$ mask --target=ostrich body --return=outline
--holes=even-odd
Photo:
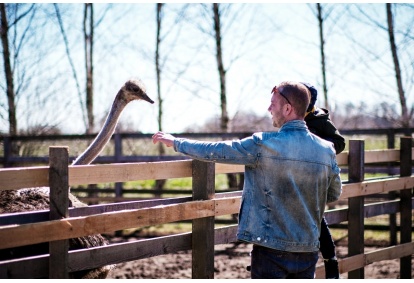
[[[141,81],[137,79],[131,79],[126,82],[118,92],[114,100],[110,111],[102,128],[94,140],[89,146],[71,165],[88,165],[97,157],[108,142],[114,132],[120,116],[123,110],[129,102],[136,100],[143,100],[152,104],[155,102],[149,98]],[[49,209],[49,187],[39,187],[35,188],[28,188],[17,190],[4,190],[0,191],[0,214],[5,213],[9,213]],[[1,252],[0,260],[5,260],[41,254],[48,253],[48,242],[40,244],[3,250]],[[108,241],[101,235],[92,235],[71,239],[69,239],[69,244],[70,250],[94,247],[108,244]],[[101,279],[106,278],[111,266],[96,269],[74,272],[70,277],[77,278],[86,278]],[[70,193],[69,194],[70,206],[74,207],[87,206]]]

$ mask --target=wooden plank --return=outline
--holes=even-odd
[[[69,203],[69,183],[68,170],[69,160],[68,147],[49,147],[49,162],[50,170],[49,168],[50,191],[50,220],[55,220],[67,218],[69,215],[68,209]],[[68,270],[68,260],[69,240],[65,239],[58,241],[53,241],[49,242],[49,252],[50,256],[49,261],[49,279],[69,279]]]
[[[235,173],[244,173],[245,166],[243,165],[228,164],[220,163],[216,163],[215,166],[215,172],[216,174]]]
[[[339,166],[348,165],[348,152],[346,151],[344,152],[342,152],[336,156],[337,162]]]
[[[214,279],[214,216],[209,217],[192,220],[192,279]],[[215,187],[215,164],[210,162],[205,162],[194,160],[192,173],[193,201],[214,199]]]
[[[85,216],[95,214],[99,214],[107,212],[112,212],[130,209],[140,209],[162,205],[166,205],[180,203],[184,203],[192,200],[192,197],[176,197],[174,198],[153,199],[134,201],[132,198],[127,201],[114,203],[94,205],[90,206],[74,208],[69,208],[69,216],[74,217]],[[24,212],[16,214],[0,214],[0,225],[24,224],[43,221],[47,221],[49,218],[49,210]],[[241,197],[241,191],[233,191],[235,192],[216,193],[214,198],[218,199],[234,197]]]
[[[364,160],[365,156],[364,147],[364,141],[362,140],[350,140],[349,144],[349,148],[350,148],[348,157],[349,173],[348,172],[349,177],[349,181],[350,183],[361,182],[364,180]]]
[[[191,233],[184,233],[182,234],[166,236],[149,239],[132,241],[101,247],[96,247],[85,250],[70,251],[69,257],[70,261],[69,268],[70,272],[95,268],[102,266],[142,259],[187,250],[191,250]]]
[[[123,229],[144,227],[184,220],[188,220],[210,216],[214,216],[214,200],[208,201],[201,201],[157,207],[116,212],[111,212],[95,215],[80,217],[30,224],[4,226],[0,227],[0,249],[37,243],[66,239],[96,234],[107,233]]]
[[[68,207],[69,205],[69,200],[68,195],[69,195],[68,172],[68,147],[50,147],[49,150],[50,155],[49,164],[50,168],[49,172],[50,194],[50,220],[55,220],[64,218],[69,217]]]
[[[19,168],[9,168],[0,170],[0,190],[14,190],[24,188],[38,187],[49,186],[49,166],[43,166],[41,167]]]
[[[401,207],[400,218],[401,225],[400,238],[401,243],[408,243],[412,241],[412,209],[413,209],[412,205],[413,187],[409,187],[400,191]],[[411,176],[412,170],[412,136],[408,137],[401,137],[401,141],[400,143],[401,147],[400,156],[401,161],[400,166],[400,172],[401,176]],[[410,256],[404,257],[400,259],[400,279],[412,279],[412,265],[411,254]]]
[[[230,198],[220,199],[216,199],[215,202],[215,210],[216,216],[233,214],[238,213],[240,208],[241,202],[241,197],[228,197]]]
[[[400,159],[400,150],[396,149],[387,149],[383,150],[373,150],[365,151],[365,164],[375,163],[392,162],[399,161]]]
[[[48,274],[49,255],[48,254],[32,257],[23,258],[5,261],[0,262],[0,279],[24,279],[43,278],[47,278]]]
[[[93,184],[113,182],[123,182],[139,180],[153,180],[177,178],[191,177],[191,168],[192,160],[187,160],[183,161],[150,162],[146,163],[129,163],[115,164],[91,165],[69,166],[69,182],[70,186],[86,184]]]
[[[364,196],[360,196],[356,197],[348,198],[348,235],[353,235],[353,240],[348,242],[348,255],[352,256],[364,253]],[[351,140],[349,146],[349,182],[362,182],[364,179],[364,141],[360,140]],[[350,279],[364,279],[364,268],[360,268],[349,272],[347,277]]]
[[[327,210],[324,214],[326,220],[328,224],[328,225],[333,224],[335,224],[347,221],[348,219],[348,208],[338,208],[340,209]]]
[[[223,227],[217,228],[215,230],[215,245],[226,244],[234,242],[238,241],[237,240],[237,236],[236,238],[238,226],[239,225],[236,224],[227,226]]]
[[[386,260],[390,260],[404,257],[409,256],[410,258],[412,257],[410,256],[414,254],[414,242],[409,242],[411,243],[400,244],[395,246],[389,247],[374,251],[366,253],[365,262],[364,264],[367,265],[372,263],[381,261]]]
[[[400,205],[398,200],[392,200],[390,201],[380,202],[376,203],[364,204],[364,217],[367,218],[393,213],[396,213],[400,211]],[[331,224],[336,224],[348,221],[348,208],[338,208],[340,209],[327,210],[324,215],[329,226]],[[414,197],[411,202],[414,203]]]
[[[344,200],[351,197],[362,196],[380,193],[384,193],[393,191],[400,190],[407,188],[414,187],[414,175],[409,177],[400,177],[390,178],[378,180],[372,180],[368,181],[345,184],[343,184],[343,190],[339,200]]]
[[[353,256],[349,257],[339,260],[338,263],[339,273],[342,274],[344,273],[353,271],[364,267],[365,258],[365,254],[360,254]],[[322,265],[318,265],[316,269],[315,276],[316,279],[325,279],[325,271],[323,263]]]
[[[131,209],[138,209],[152,207],[160,205],[166,205],[178,203],[184,203],[192,200],[192,197],[178,197],[176,198],[155,199],[135,201],[131,199],[129,201],[114,203],[94,205],[74,208],[73,207],[69,208],[69,217],[75,217],[84,216],[124,210]],[[41,211],[35,211],[4,214],[0,214],[0,225],[23,224],[45,221],[49,220],[49,210],[43,210]],[[223,197],[230,196],[233,194],[225,193],[220,193],[215,195],[218,197]]]
[[[358,255],[345,258],[338,261],[340,275],[341,274],[352,271],[363,267],[373,263],[385,260],[390,260],[412,255],[414,254],[414,242],[402,244],[395,246],[384,248]],[[319,264],[316,269],[316,279],[325,279],[325,273],[324,264]]]
[[[400,211],[400,207],[399,202],[398,200],[393,200],[389,201],[385,201],[376,203],[365,204],[364,207],[364,217],[367,218],[373,217],[381,215],[396,213]]]
[[[107,233],[124,229],[144,227],[185,220],[190,220],[199,218],[216,216],[220,215],[215,212],[216,200],[208,200],[204,201],[196,201],[141,209],[111,212],[87,216],[70,218],[59,220],[29,224],[0,226],[0,249],[26,245],[44,242],[66,239],[96,234]],[[225,205],[226,200],[229,205],[234,205],[234,198],[220,199],[221,205]]]

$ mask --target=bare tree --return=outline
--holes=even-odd
[[[156,21],[157,25],[156,30],[156,37],[155,58],[156,80],[157,88],[158,110],[158,130],[162,132],[163,99],[161,95],[161,74],[160,51],[160,47],[162,39],[161,38],[161,33],[163,14],[163,3],[156,3]],[[160,191],[164,187],[166,180],[156,180],[155,189],[156,191]],[[165,155],[165,150],[163,144],[159,143],[158,148],[158,152],[160,156]]]
[[[163,130],[163,117],[164,99],[162,95],[162,88],[163,70],[168,59],[173,50],[176,41],[175,39],[169,47],[170,48],[166,55],[162,56],[161,48],[163,42],[167,36],[171,34],[174,29],[180,30],[179,22],[180,23],[187,8],[187,5],[184,5],[177,13],[173,24],[168,29],[164,30],[164,24],[163,26],[164,16],[165,4],[161,3],[156,3],[156,37],[155,52],[154,56],[155,62],[156,84],[157,88],[158,112],[157,118],[158,122],[158,130],[161,131]],[[157,180],[155,186],[157,190],[161,190],[165,184],[165,180]],[[164,145],[160,143],[158,146],[158,152],[160,156],[165,155],[165,149]],[[183,71],[182,69],[174,80],[175,82],[185,71],[185,67]],[[177,35],[178,37],[179,31]]]
[[[8,104],[9,135],[16,135],[18,132],[16,113],[16,102],[17,92],[15,88],[15,73],[11,62],[18,58],[20,49],[22,46],[27,28],[18,43],[14,43],[15,48],[13,56],[11,55],[9,37],[9,31],[11,27],[17,25],[19,21],[28,16],[30,17],[29,26],[35,10],[35,4],[30,5],[26,8],[20,13],[19,4],[10,4],[0,3],[1,28],[0,33],[2,44],[5,76],[6,82],[6,92]],[[9,21],[7,13],[8,8],[13,11],[13,20]]]
[[[364,60],[359,61],[363,64],[367,71],[371,72],[373,77],[378,76],[380,81],[384,81],[384,74],[378,71],[378,64],[381,64],[385,70],[389,69],[389,78],[393,78],[395,85],[390,81],[386,86],[391,90],[384,91],[375,85],[374,91],[381,93],[391,99],[395,99],[390,93],[397,92],[401,111],[399,123],[394,126],[401,127],[409,127],[414,114],[414,107],[408,108],[407,101],[409,92],[404,88],[408,89],[414,85],[413,74],[413,59],[412,44],[414,38],[412,34],[414,19],[413,14],[414,6],[409,4],[385,4],[385,18],[381,16],[383,10],[373,9],[372,6],[360,5],[352,5],[356,10],[350,10],[350,14],[353,19],[363,24],[365,28],[371,27],[372,31],[372,37],[376,36],[381,39],[384,44],[380,48],[376,48],[378,44],[374,46],[368,44],[373,41],[371,37],[369,43],[360,39],[358,40],[354,34],[349,34],[348,38],[352,40],[353,46],[363,51],[361,56]],[[388,60],[389,57],[383,54],[391,54],[392,64]],[[402,17],[394,17],[394,14],[398,11]],[[373,62],[376,63],[375,67],[371,66]],[[368,57],[373,58],[368,62]],[[388,122],[396,123],[393,120]],[[407,14],[404,17],[403,12]]]
[[[93,99],[93,52],[94,30],[94,18],[93,3],[84,3],[84,14],[83,25],[85,48],[85,57],[86,79],[86,107],[88,119],[87,133],[93,133],[94,129]]]
[[[224,66],[223,57],[222,34],[222,24],[221,22],[223,10],[221,5],[217,3],[213,3],[212,6],[213,28],[213,32],[215,41],[215,54],[218,73],[219,77],[220,93],[220,106],[221,110],[220,125],[220,132],[228,132],[229,117],[227,107],[226,75],[226,69]],[[228,182],[230,188],[238,188],[239,186],[237,179],[237,174],[227,174]]]
[[[160,51],[160,47],[162,39],[161,38],[161,33],[163,14],[163,9],[162,9],[164,4],[160,3],[156,3],[156,21],[157,25],[156,32],[156,37],[155,58],[156,80],[157,87],[158,109],[158,130],[162,132],[162,121],[163,99],[161,95],[161,74]],[[160,148],[160,155],[164,151],[162,145]]]
[[[210,6],[203,4],[202,7],[202,12],[203,20],[208,23],[207,29],[201,24],[198,25],[198,29],[209,36],[214,40],[214,55],[216,63],[216,67],[218,72],[220,105],[220,131],[225,132],[229,131],[229,119],[227,100],[227,90],[226,75],[232,64],[243,56],[241,48],[238,49],[239,54],[224,55],[224,45],[225,29],[227,32],[233,28],[235,29],[233,24],[237,22],[241,13],[243,13],[244,5],[237,5],[236,9],[232,9],[232,4],[224,4],[214,3]],[[245,30],[244,35],[237,44],[242,45],[247,38],[246,34],[250,34],[250,30]],[[232,48],[230,46],[226,46],[228,50]],[[257,40],[258,44],[263,43],[259,40]],[[223,26],[225,22],[226,26],[224,28]]]
[[[315,6],[308,4],[316,19],[318,24],[319,39],[320,64],[322,79],[322,86],[324,101],[324,108],[329,109],[330,105],[328,95],[328,81],[327,77],[328,71],[328,66],[327,45],[326,47],[327,40],[332,34],[335,27],[343,13],[338,13],[337,16],[331,16],[335,6],[327,4],[323,5],[320,3],[316,3]],[[328,22],[328,19],[332,19]]]
[[[226,80],[226,71],[224,67],[223,60],[222,40],[221,27],[221,16],[220,5],[217,3],[213,3],[212,7],[213,13],[213,25],[215,37],[216,53],[217,70],[218,70],[220,86],[220,103],[221,109],[220,130],[227,133],[228,129],[229,118],[227,108]],[[237,174],[227,174],[228,182],[230,188],[238,188]]]
[[[77,89],[85,127],[87,133],[94,133],[95,119],[93,111],[94,103],[94,55],[95,29],[101,24],[107,13],[111,9],[112,5],[107,5],[100,14],[97,20],[95,20],[94,5],[91,3],[85,3],[83,6],[84,9],[82,27],[84,43],[84,56],[85,60],[84,64],[85,68],[85,106],[82,98],[83,92],[80,87],[80,79],[75,67],[75,63],[72,58],[71,54],[70,45],[63,23],[63,19],[59,10],[58,4],[54,4],[56,16],[57,17],[61,33],[64,41],[66,54],[70,64]]]
[[[8,104],[9,128],[9,135],[17,135],[17,125],[16,112],[15,97],[13,77],[13,73],[11,65],[8,36],[9,26],[6,11],[6,3],[0,3],[1,21],[1,36],[3,51],[3,56],[5,72],[6,82],[6,91]]]
[[[224,67],[223,60],[221,26],[221,16],[220,7],[218,3],[213,3],[212,7],[213,13],[214,32],[215,36],[216,52],[216,57],[217,67],[219,75],[220,87],[220,101],[221,111],[220,128],[222,132],[227,132],[228,128],[228,124],[229,120],[227,108],[226,82],[226,71]]]
[[[322,9],[322,7],[320,3],[316,3],[317,15],[319,30],[320,47],[321,61],[322,82],[325,105],[324,105],[326,109],[329,109],[327,84],[326,81],[326,72],[325,43],[323,26],[324,20]]]
[[[402,117],[401,122],[403,127],[409,127],[411,119],[413,113],[411,111],[411,115],[408,114],[408,110],[405,96],[404,91],[400,66],[395,39],[394,30],[394,22],[393,15],[390,3],[386,3],[387,21],[389,40],[394,66],[397,89],[401,106]]]

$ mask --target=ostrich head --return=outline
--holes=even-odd
[[[144,100],[152,104],[155,102],[147,95],[145,86],[143,84],[139,79],[131,79],[126,82],[120,90],[118,94],[120,96],[119,99],[121,99],[128,103],[134,100]]]
[[[123,110],[128,103],[135,100],[143,100],[153,104],[154,102],[147,94],[144,84],[138,79],[131,79],[126,81],[117,94],[104,124],[102,128],[95,139],[83,153],[74,161],[72,165],[86,165],[91,163],[96,158],[107,143],[113,134],[119,118]]]

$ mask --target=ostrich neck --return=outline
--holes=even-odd
[[[126,100],[118,99],[119,92],[115,100],[107,117],[104,125],[94,140],[89,146],[71,165],[87,165],[91,163],[100,153],[110,139],[114,131],[119,119],[121,113],[127,104]]]

